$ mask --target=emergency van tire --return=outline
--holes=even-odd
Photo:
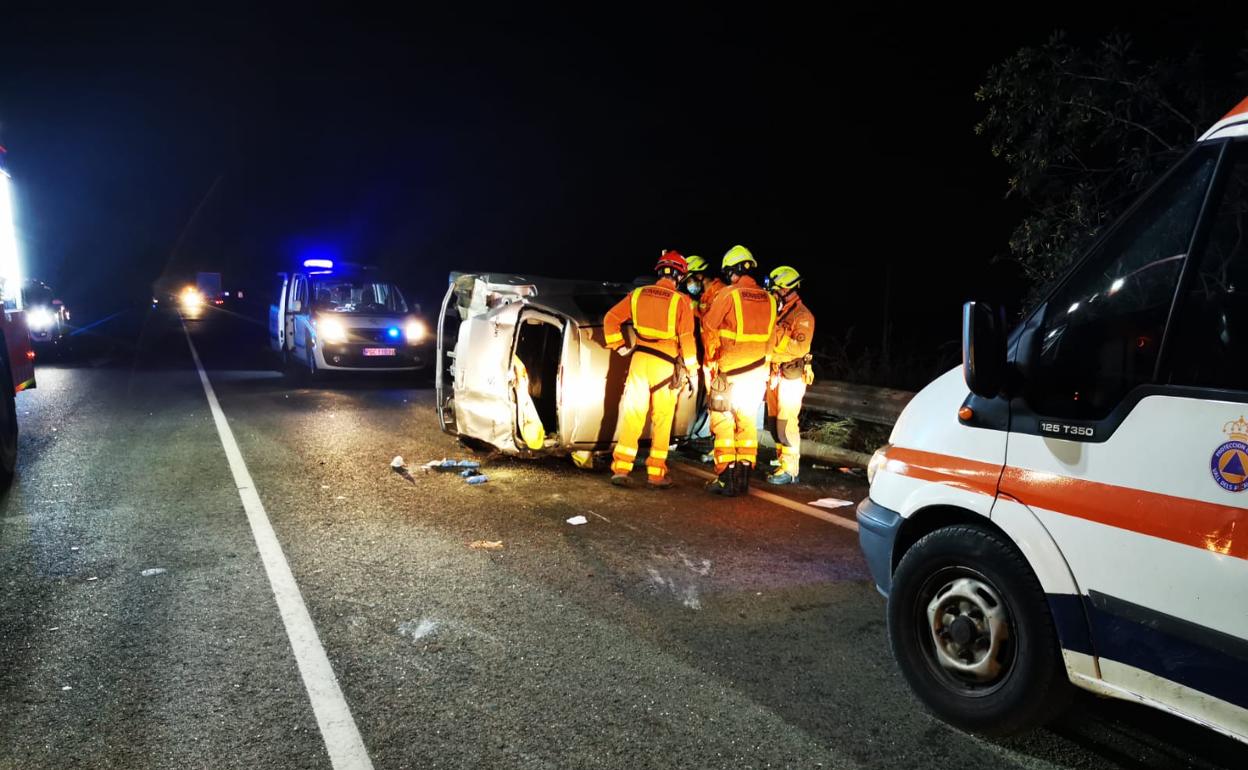
[[[18,424],[12,375],[7,356],[0,355],[0,383],[7,383],[0,398],[0,490],[6,490],[11,484],[15,475],[18,446]],[[0,339],[1,345],[4,339]]]
[[[943,527],[923,537],[905,553],[896,569],[888,601],[888,630],[894,657],[915,694],[934,714],[957,727],[988,736],[1002,736],[1022,732],[1053,720],[1068,703],[1073,691],[1066,674],[1056,631],[1043,590],[1022,554],[1002,536],[976,524]]]

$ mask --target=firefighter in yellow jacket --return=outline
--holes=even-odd
[[[768,357],[777,314],[775,297],[758,285],[753,275],[758,263],[745,247],[736,245],[725,254],[721,265],[727,286],[716,294],[711,306],[702,318],[702,334],[712,383],[707,405],[710,410],[717,478],[706,485],[709,492],[731,496],[748,492],[749,478],[757,462],[757,416],[763,401],[769,374]]]
[[[802,280],[797,270],[789,266],[780,266],[770,273],[767,286],[779,302],[779,312],[772,340],[771,371],[766,398],[768,418],[774,421],[773,433],[780,467],[767,478],[769,483],[780,485],[794,483],[798,478],[800,467],[800,438],[799,414],[807,386],[814,381],[810,355],[815,323],[813,315],[796,292]]]
[[[604,324],[606,346],[615,350],[623,345],[622,325],[631,320],[637,339],[620,405],[618,438],[613,455],[611,482],[616,485],[628,486],[648,412],[651,420],[651,446],[646,462],[648,483],[651,488],[666,488],[673,485],[668,476],[667,459],[677,396],[689,384],[688,375],[697,371],[697,357],[694,333],[694,311],[690,298],[677,290],[687,271],[687,261],[677,251],[665,251],[656,266],[657,280],[655,284],[635,289],[606,314]]]

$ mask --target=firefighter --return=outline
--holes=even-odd
[[[693,299],[698,318],[702,317],[711,305],[716,294],[727,285],[716,275],[707,275],[708,264],[704,258],[692,254],[687,260],[689,270],[685,285],[685,290]]]
[[[721,266],[727,287],[717,293],[711,306],[702,317],[702,334],[712,383],[708,400],[714,444],[714,455],[717,478],[708,483],[707,490],[713,493],[731,496],[748,492],[749,478],[757,461],[757,415],[763,402],[769,374],[769,349],[778,312],[774,296],[759,286],[754,276],[758,263],[745,247],[736,245],[725,254]]]
[[[798,417],[807,386],[813,382],[810,353],[815,325],[814,317],[797,294],[802,276],[791,266],[780,266],[771,271],[767,286],[777,300],[779,311],[772,339],[771,370],[766,398],[768,421],[773,423],[772,432],[775,439],[779,467],[767,479],[770,484],[782,485],[797,482],[800,466],[800,433]]]
[[[625,341],[620,326],[631,320],[637,338],[620,404],[618,439],[613,454],[611,482],[618,486],[631,486],[630,476],[638,451],[638,444],[649,410],[651,422],[651,445],[646,464],[648,485],[653,489],[673,486],[668,476],[667,458],[676,403],[680,390],[690,386],[689,373],[698,371],[694,332],[694,310],[690,298],[677,290],[687,271],[686,259],[676,251],[664,251],[656,266],[657,280],[654,284],[636,289],[609,310],[604,319],[605,343],[612,350],[619,350]]]

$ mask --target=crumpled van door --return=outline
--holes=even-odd
[[[511,301],[461,321],[454,350],[452,398],[450,404],[457,434],[485,442],[500,449],[515,447],[513,438],[515,424],[510,387],[511,357],[516,325],[522,303]]]

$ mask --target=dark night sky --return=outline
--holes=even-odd
[[[971,130],[980,110],[971,97],[988,66],[1061,27],[1089,37],[1119,26],[1159,53],[1240,45],[1245,24],[1209,21],[1222,10],[1164,23],[1114,14],[1015,18],[916,16],[889,6],[828,18],[780,10],[735,12],[707,5],[640,15],[540,15],[528,10],[391,17],[312,17],[290,12],[113,15],[7,14],[0,44],[0,140],[9,147],[28,271],[54,284],[70,303],[96,313],[145,294],[157,276],[219,268],[231,283],[260,283],[303,247],[316,246],[393,269],[423,302],[439,294],[452,267],[624,279],[646,272],[664,246],[717,259],[734,242],[746,243],[766,265],[791,262],[809,276],[807,293],[825,334],[853,325],[858,339],[878,336],[883,265],[892,264],[898,337],[925,346],[956,338],[960,301],[984,289],[984,266],[1001,250],[1018,210],[1002,201],[1005,174]]]

